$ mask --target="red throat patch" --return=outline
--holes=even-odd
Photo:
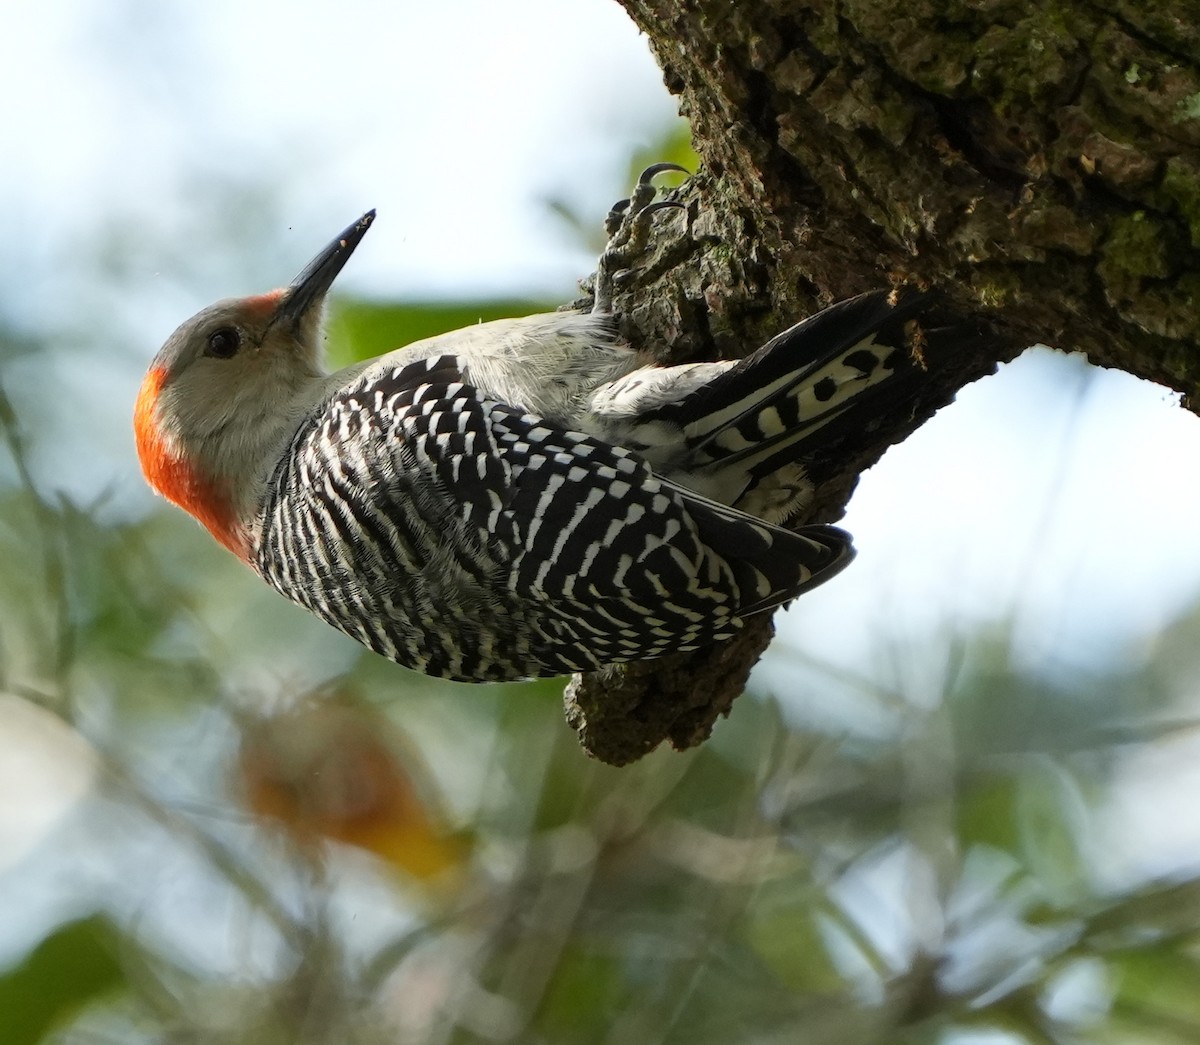
[[[150,486],[163,496],[191,514],[207,528],[215,539],[244,561],[248,561],[247,541],[237,522],[230,500],[219,484],[200,474],[183,457],[163,436],[157,423],[156,408],[159,394],[167,378],[166,369],[154,366],[146,375],[136,401],[134,419],[136,445],[143,473]]]

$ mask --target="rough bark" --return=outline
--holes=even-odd
[[[901,281],[936,287],[942,296],[936,321],[964,325],[963,351],[930,367],[929,392],[846,447],[827,469],[809,519],[837,519],[859,472],[967,384],[1035,342],[1086,353],[1091,361],[1165,384],[1195,410],[1200,376],[1200,62],[1200,8],[1183,0],[925,2],[908,0],[619,0],[646,35],[691,127],[704,170],[683,191],[686,213],[663,212],[651,250],[615,303],[634,343],[670,345],[671,361],[743,354],[801,315],[855,292]],[[680,748],[702,741],[744,686],[746,674],[771,635],[766,619],[733,642],[701,654],[578,677],[568,689],[566,710],[586,749],[608,762],[628,763],[666,739]]]

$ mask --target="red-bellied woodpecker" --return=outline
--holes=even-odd
[[[215,303],[176,329],[153,361],[136,402],[135,429],[141,465],[151,486],[193,515],[275,589],[383,656],[433,675],[478,682],[555,675],[694,649],[735,634],[748,616],[771,610],[838,573],[854,556],[849,535],[832,526],[779,527],[812,496],[804,461],[839,432],[870,419],[879,402],[916,375],[905,326],[921,310],[921,294],[869,293],[832,306],[779,335],[744,360],[656,366],[622,342],[608,313],[563,312],[497,321],[452,331],[329,375],[319,365],[322,306],[327,290],[374,220],[372,211],[330,243],[286,290]],[[650,210],[641,199],[626,220],[642,220]]]

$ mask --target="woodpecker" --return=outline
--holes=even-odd
[[[439,335],[328,375],[320,364],[323,304],[327,291],[375,219],[372,210],[330,242],[286,289],[213,304],[180,326],[155,356],[136,399],[134,426],[142,470],[153,489],[191,514],[274,589],[381,655],[431,675],[465,681],[499,681],[558,675],[696,649],[733,636],[749,617],[776,608],[839,573],[854,557],[850,536],[832,525],[783,526],[813,495],[804,462],[848,426],[871,423],[878,406],[919,374],[908,346],[924,295],[878,291],[840,302],[786,330],[743,360],[660,366],[623,342],[609,313],[569,311],[489,322]],[[642,194],[624,217],[624,230],[652,214]],[[597,271],[605,275],[617,253],[608,251]]]

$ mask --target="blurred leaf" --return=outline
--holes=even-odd
[[[747,929],[752,946],[772,973],[791,989],[804,994],[821,994],[839,991],[844,986],[842,977],[831,961],[824,932],[817,920],[821,913],[819,895],[813,890],[799,891],[782,887],[759,898],[752,911]]]
[[[476,302],[376,303],[338,300],[331,310],[328,324],[331,365],[336,368],[367,359],[441,333],[497,319],[521,316],[554,310],[558,304],[525,300],[480,301]]]
[[[627,183],[632,186],[638,175],[650,165],[661,162],[670,162],[678,164],[693,174],[699,170],[700,158],[693,147],[690,125],[686,119],[680,118],[669,126],[663,135],[655,141],[634,150],[627,166]],[[668,176],[661,184],[673,185],[685,177],[680,173],[673,182]]]
[[[285,712],[245,723],[238,765],[244,800],[255,813],[281,824],[299,851],[311,852],[321,839],[331,839],[370,851],[417,880],[445,880],[462,869],[471,852],[467,839],[450,832],[434,782],[412,743],[379,710],[344,691],[317,694]]]
[[[960,794],[957,806],[957,827],[958,837],[964,846],[986,845],[1015,855],[1019,848],[1019,837],[1016,809],[1020,784],[1019,777],[1007,774],[980,774]]]
[[[539,1028],[559,1045],[571,1042],[590,1042],[595,1040],[596,1028],[603,1026],[622,1008],[623,978],[618,956],[572,945],[568,947],[561,957],[545,993],[538,1019]]]
[[[1066,678],[1049,679],[1041,675],[1017,670],[1009,661],[1013,653],[1007,639],[990,632],[974,638],[969,651],[967,671],[956,690],[951,707],[959,752],[968,755],[1003,755],[1041,752],[1056,756],[1105,748],[1116,742],[1139,738],[1131,720],[1162,708],[1170,696],[1167,689],[1145,676],[1132,677],[1125,669],[1102,674],[1082,668]]]
[[[1200,878],[1192,878],[1184,881],[1149,885],[1122,898],[1110,899],[1088,919],[1088,933],[1102,945],[1122,946],[1133,940],[1142,939],[1148,933],[1175,935],[1194,933],[1200,929]]]
[[[1187,1029],[1195,1036],[1185,1039],[1193,1042],[1200,1039],[1200,963],[1194,954],[1180,948],[1176,939],[1165,938],[1153,944],[1110,957],[1114,994],[1112,1009],[1114,1016],[1127,1018],[1132,1022],[1151,1028],[1158,1024],[1166,1028]]]
[[[1039,758],[1020,778],[1017,790],[1016,817],[1022,855],[1043,888],[1056,900],[1066,906],[1088,896],[1087,878],[1081,840],[1086,830],[1086,810],[1076,785],[1063,766]]]
[[[98,996],[125,985],[125,974],[115,958],[120,935],[105,917],[94,916],[87,919],[64,925],[47,938],[17,966],[0,977],[0,1011],[5,1045],[36,1045],[56,1026],[62,1024],[87,1003]]]

